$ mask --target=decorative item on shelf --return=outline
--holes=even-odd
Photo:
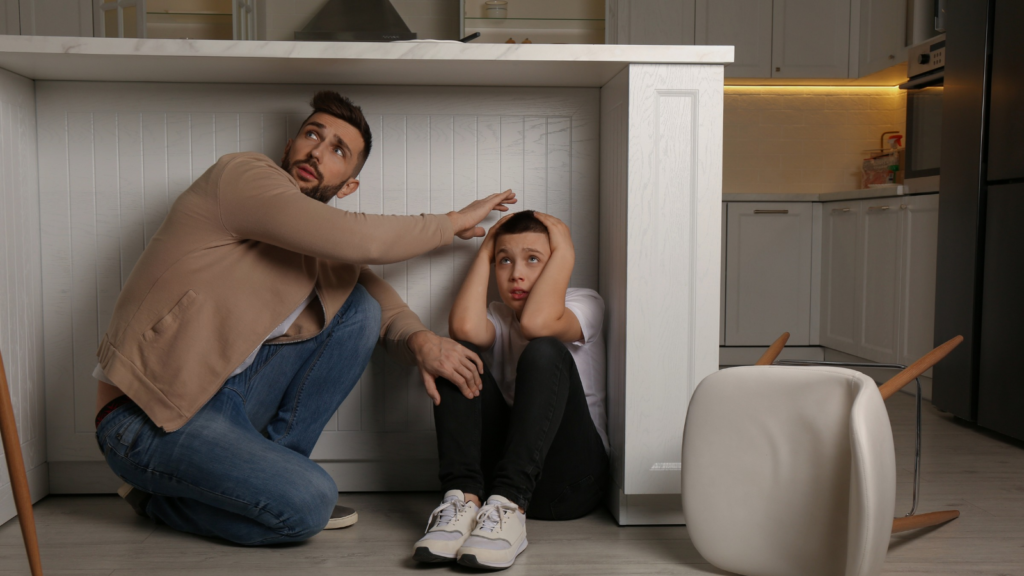
[[[509,39],[504,42],[507,44],[516,44],[515,40],[514,39],[510,37]]]
[[[532,44],[533,42],[528,38],[527,38],[523,40],[522,44]]]
[[[862,168],[863,177],[862,182],[862,188],[868,188],[883,185],[902,184],[904,175],[904,149],[902,145],[902,135],[898,131],[884,132],[881,136],[879,149],[866,150],[868,157],[863,161]]]
[[[507,0],[488,0],[485,4],[485,13],[488,18],[507,18],[507,8],[508,4]]]

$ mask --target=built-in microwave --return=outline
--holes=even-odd
[[[907,91],[906,139],[904,184],[908,193],[939,192],[943,94],[946,37],[942,34],[908,48],[908,81],[899,86]]]

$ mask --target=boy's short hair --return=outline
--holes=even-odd
[[[313,111],[302,123],[303,128],[312,115],[318,113],[324,113],[335,117],[355,127],[360,133],[364,141],[364,147],[357,164],[354,174],[359,174],[370,152],[372,145],[372,136],[369,124],[365,118],[360,107],[354,104],[347,98],[334,91],[325,90],[315,93],[310,103]]]
[[[502,236],[507,235],[529,233],[540,233],[547,234],[548,230],[544,224],[535,215],[534,210],[524,210],[513,215],[501,225],[501,227],[495,232],[494,241],[496,242]]]

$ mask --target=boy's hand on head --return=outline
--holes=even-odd
[[[477,224],[485,219],[490,212],[495,210],[503,212],[508,211],[507,204],[515,204],[517,200],[514,192],[510,189],[501,193],[493,194],[482,199],[474,201],[461,210],[450,212],[447,215],[451,221],[456,235],[460,238],[466,240],[477,237],[485,236],[485,230]]]
[[[480,376],[483,372],[483,364],[478,355],[452,339],[439,336],[431,331],[425,330],[412,334],[408,340],[408,344],[415,357],[423,379],[427,394],[431,397],[435,405],[439,405],[441,400],[434,380],[439,377],[449,380],[469,399],[476,397],[482,388],[482,381]]]
[[[500,219],[489,229],[485,238],[480,247],[480,252],[488,262],[492,262],[494,258],[496,231],[500,228],[503,223],[513,216],[513,214],[508,214]]]
[[[559,219],[551,215],[539,212],[535,212],[535,216],[547,227],[552,255],[560,250],[564,251],[574,252],[574,248],[569,227]]]

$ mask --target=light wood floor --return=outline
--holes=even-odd
[[[249,549],[177,533],[135,516],[127,505],[114,496],[48,497],[35,506],[46,575],[102,576],[140,574],[159,576],[172,574],[319,575],[361,574],[382,575],[417,571],[433,574],[472,572],[452,567],[418,567],[410,558],[411,544],[418,538],[439,496],[425,493],[342,494],[340,501],[358,509],[361,522],[349,529],[322,533],[303,545]],[[926,403],[921,512],[959,507],[962,517],[945,526],[893,536],[883,574],[916,574],[1024,575],[1024,447],[944,416]],[[555,575],[685,574],[725,574],[704,562],[691,543],[685,527],[617,527],[608,513],[602,510],[578,521],[559,523],[528,521],[530,545],[506,574]],[[899,393],[888,402],[898,452],[899,482],[897,512],[902,515],[909,509],[913,460],[913,398]],[[0,574],[29,574],[16,519],[0,527]]]

